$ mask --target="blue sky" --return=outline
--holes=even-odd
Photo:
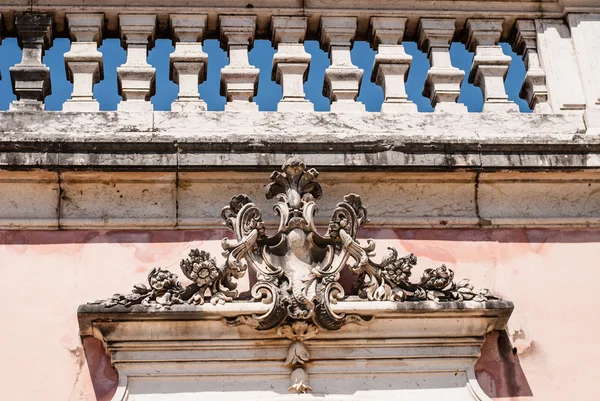
[[[126,55],[118,39],[105,39],[100,49],[104,56],[104,80],[94,86],[94,95],[99,101],[101,110],[116,110],[117,104],[121,99],[117,92],[116,68],[125,62]],[[261,111],[275,111],[281,96],[281,87],[271,80],[271,63],[275,51],[268,40],[257,40],[250,54],[250,63],[260,69],[259,90],[255,99]],[[177,86],[169,80],[169,55],[174,49],[170,40],[156,40],[155,46],[149,53],[148,62],[157,69],[156,94],[151,100],[156,110],[170,110],[171,102],[177,97]],[[61,110],[63,102],[70,97],[73,85],[66,80],[63,56],[70,48],[69,39],[56,39],[44,58],[44,63],[50,67],[52,88],[52,93],[46,100],[46,110]],[[209,56],[208,80],[200,86],[201,97],[207,102],[208,110],[219,111],[224,109],[225,99],[219,95],[219,85],[220,69],[228,63],[226,53],[220,48],[217,40],[207,40],[202,48]],[[306,41],[305,50],[312,55],[310,71],[305,87],[307,98],[314,103],[316,111],[329,111],[329,100],[322,95],[324,72],[329,64],[327,54],[320,49],[317,41]],[[365,104],[368,111],[379,111],[383,98],[382,89],[369,81],[375,53],[366,42],[356,42],[352,51],[352,63],[365,70],[359,98]],[[407,83],[407,92],[410,99],[417,104],[420,112],[432,112],[429,100],[421,96],[424,82],[429,65],[425,54],[419,51],[414,42],[403,42],[406,51],[413,59]],[[14,97],[8,68],[20,62],[21,52],[15,38],[5,38],[0,47],[0,110],[6,110]],[[506,81],[506,87],[510,99],[518,103],[522,112],[530,111],[525,101],[517,97],[525,74],[524,66],[520,57],[511,52],[509,44],[502,43],[503,52],[513,58]],[[465,76],[459,101],[466,104],[470,112],[480,112],[483,103],[480,89],[468,83]],[[453,65],[464,70],[467,77],[473,56],[461,43],[453,43],[450,51]]]

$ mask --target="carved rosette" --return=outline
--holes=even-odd
[[[374,262],[375,243],[369,239],[364,246],[356,240],[360,229],[367,221],[367,211],[359,195],[349,194],[334,208],[327,232],[323,235],[317,230],[314,218],[317,208],[316,202],[322,195],[322,189],[317,181],[318,173],[315,169],[307,169],[302,161],[291,159],[283,165],[281,171],[273,173],[266,194],[267,199],[277,199],[274,209],[280,220],[277,230],[271,235],[267,235],[260,211],[248,196],[242,194],[233,197],[221,213],[226,226],[235,233],[235,240],[222,239],[225,260],[220,264],[208,252],[192,249],[188,258],[181,261],[181,270],[192,283],[183,289],[174,273],[155,268],[148,277],[149,287],[140,283],[127,295],[116,294],[107,300],[95,302],[107,306],[140,304],[148,307],[167,308],[179,303],[202,304],[208,296],[212,304],[229,302],[238,297],[236,281],[243,277],[249,267],[256,273],[257,281],[251,290],[252,300],[270,305],[268,311],[261,315],[244,315],[226,319],[228,325],[247,324],[260,331],[278,328],[279,334],[292,340],[285,364],[293,369],[291,391],[309,392],[308,375],[303,366],[309,359],[309,353],[303,342],[317,334],[319,330],[337,330],[349,323],[366,324],[372,317],[334,313],[331,305],[346,298],[344,290],[339,281],[342,270],[346,268],[358,277],[353,290],[359,297],[374,301],[484,301],[496,298],[484,290],[478,290],[466,280],[454,282],[454,272],[445,266],[425,270],[420,281],[411,283],[412,268],[418,263],[415,254],[399,257],[397,250],[388,247],[388,254],[379,262]]]

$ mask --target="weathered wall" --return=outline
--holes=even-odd
[[[502,230],[444,229],[401,230],[379,229],[363,231],[362,238],[376,238],[382,256],[386,246],[396,246],[401,251],[414,253],[420,258],[413,279],[418,279],[421,269],[444,263],[456,271],[456,278],[469,277],[477,286],[490,288],[493,292],[515,303],[515,311],[509,323],[508,333],[494,333],[488,337],[477,370],[478,379],[483,389],[494,399],[560,400],[567,399],[589,399],[595,391],[595,362],[600,356],[594,337],[599,324],[590,307],[595,301],[595,263],[600,237],[600,229],[560,230],[506,229]],[[116,376],[109,366],[98,341],[90,339],[85,342],[85,352],[78,334],[76,311],[79,304],[129,290],[133,284],[145,281],[147,272],[156,265],[179,273],[179,260],[186,257],[191,247],[201,247],[218,256],[221,238],[228,233],[222,230],[197,231],[0,231],[0,258],[5,285],[4,299],[0,309],[4,322],[0,340],[3,344],[0,395],[2,400],[108,400],[116,385]]]

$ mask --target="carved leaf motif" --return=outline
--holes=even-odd
[[[297,368],[292,372],[291,379],[291,385],[288,391],[295,391],[299,393],[305,393],[312,390],[309,384],[308,378],[308,374],[306,372],[303,368]]]
[[[301,342],[295,341],[290,346],[288,350],[288,354],[286,359],[283,365],[289,366],[293,366],[303,364],[310,359],[310,354],[306,348]]]

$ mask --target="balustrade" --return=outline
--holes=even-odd
[[[118,91],[122,98],[117,111],[152,111],[150,98],[155,92],[156,69],[147,62],[148,52],[158,37],[171,39],[175,48],[169,57],[169,77],[178,87],[178,94],[171,107],[172,111],[202,112],[208,109],[197,87],[207,79],[209,55],[203,51],[203,40],[218,38],[230,61],[220,72],[221,95],[226,97],[225,111],[259,111],[255,100],[259,79],[259,69],[249,63],[249,53],[256,39],[269,37],[276,52],[272,61],[271,79],[282,86],[282,97],[277,107],[278,112],[313,112],[315,107],[306,97],[304,87],[311,64],[311,56],[304,48],[304,40],[319,40],[322,50],[328,53],[331,62],[324,72],[323,93],[331,102],[331,111],[341,113],[365,112],[365,105],[358,99],[365,72],[350,59],[354,41],[368,39],[376,54],[371,71],[366,71],[371,81],[383,89],[382,113],[417,113],[417,105],[409,98],[405,83],[411,68],[412,56],[405,51],[402,41],[416,41],[419,49],[426,54],[430,64],[423,87],[423,95],[429,99],[435,112],[464,113],[468,110],[459,100],[465,72],[454,65],[450,56],[450,45],[458,39],[474,54],[468,81],[481,89],[483,96],[483,112],[517,112],[519,107],[508,98],[505,82],[511,59],[498,44],[502,40],[509,40],[514,51],[523,58],[526,71],[520,95],[535,113],[584,112],[588,108],[600,107],[598,99],[586,100],[586,96],[597,96],[576,80],[578,71],[597,70],[598,66],[577,67],[585,57],[577,57],[569,37],[571,28],[579,19],[542,18],[539,12],[519,9],[520,18],[500,12],[489,13],[494,18],[470,18],[467,12],[445,12],[441,18],[432,10],[415,17],[414,11],[403,16],[401,11],[345,11],[305,10],[302,16],[297,9],[253,10],[207,8],[186,12],[178,8],[176,12],[143,12],[143,7],[132,12],[120,13],[112,9],[102,13],[101,7],[71,9],[65,13],[50,9],[34,12],[0,6],[0,40],[6,36],[16,36],[23,51],[21,62],[9,68],[16,100],[10,105],[10,111],[43,110],[45,97],[51,93],[50,72],[42,58],[55,36],[68,36],[72,46],[64,56],[67,79],[73,83],[72,95],[63,105],[63,111],[100,111],[99,104],[93,94],[93,86],[104,78],[103,55],[97,50],[104,38],[119,37],[127,55],[126,62],[117,68]],[[552,42],[553,32],[559,32],[562,40]],[[600,27],[600,18],[592,19],[593,26]],[[580,42],[585,42],[586,36],[581,33]],[[569,88],[564,87],[567,82],[575,83]]]

